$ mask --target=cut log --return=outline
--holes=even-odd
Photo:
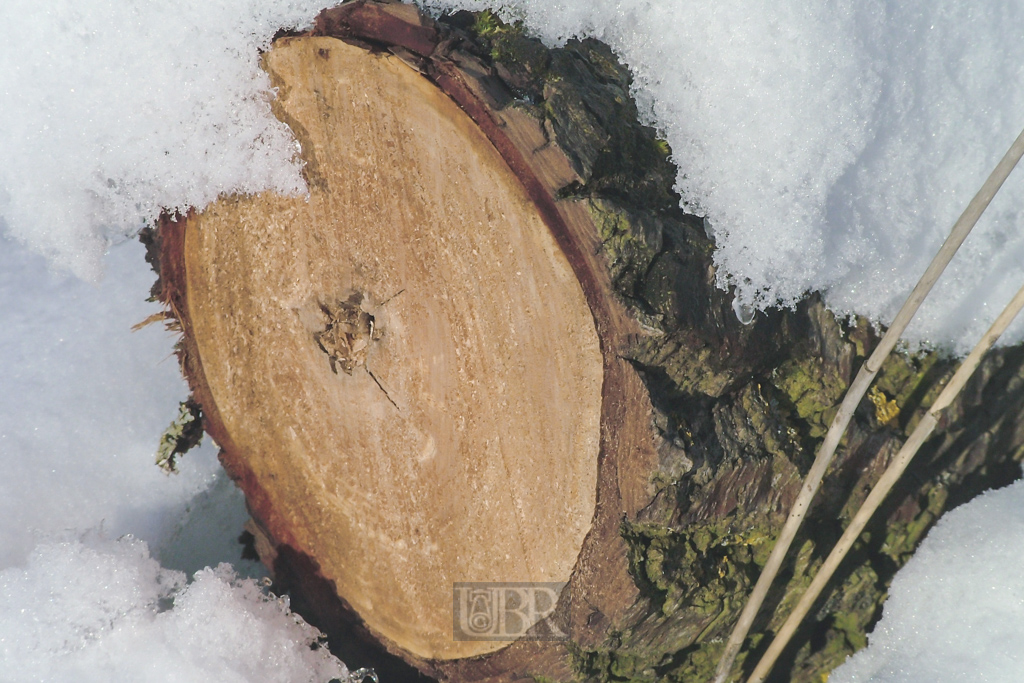
[[[278,108],[309,151],[310,198],[267,195],[223,201],[190,220],[183,244],[190,329],[223,428],[244,460],[230,467],[248,469],[266,490],[268,509],[280,516],[293,545],[309,552],[370,628],[425,660],[476,656],[502,647],[499,641],[452,641],[452,583],[465,581],[566,582],[595,511],[603,364],[593,317],[571,267],[515,177],[473,122],[444,94],[394,56],[368,57],[365,50],[328,37],[285,38],[266,56],[265,67],[279,89]]]
[[[272,540],[313,559],[319,573],[374,634],[417,661],[463,659],[505,648],[510,639],[453,640],[453,584],[460,582],[565,584],[580,559],[585,537],[594,527],[600,455],[613,468],[620,452],[648,453],[642,477],[604,484],[616,499],[597,529],[615,541],[614,555],[602,544],[587,573],[618,563],[616,575],[625,580],[625,546],[617,532],[623,495],[637,500],[656,461],[643,386],[621,353],[637,327],[614,298],[586,205],[556,209],[554,193],[577,178],[565,156],[547,142],[540,120],[512,109],[506,120],[478,125],[465,111],[489,118],[489,104],[471,90],[481,86],[446,58],[433,61],[434,82],[409,66],[409,54],[375,53],[330,36],[281,38],[263,60],[278,94],[274,112],[292,127],[302,147],[310,197],[255,196],[227,198],[188,218],[162,223],[163,294],[185,328],[186,370],[226,466],[241,484],[260,529]],[[405,5],[353,4],[346,8],[346,38],[355,20],[372,11],[379,31],[426,24]],[[437,85],[440,81],[462,100],[458,103]]]
[[[876,340],[866,321],[841,326],[814,295],[795,310],[758,314],[750,326],[736,320],[730,294],[716,289],[711,244],[699,219],[680,210],[667,146],[637,120],[627,73],[605,46],[589,40],[551,51],[485,12],[431,20],[407,4],[357,0],[321,14],[311,34],[279,38],[262,62],[277,91],[273,112],[297,135],[310,195],[228,197],[185,217],[166,215],[150,238],[160,279],[155,291],[182,325],[180,359],[208,432],[221,447],[221,460],[247,496],[259,554],[302,613],[341,645],[351,625],[427,675],[450,680],[706,680],[777,533],[842,390]],[[780,680],[816,680],[855,648],[877,615],[888,581],[944,507],[1012,476],[1024,439],[1015,419],[1024,404],[1020,350],[991,358],[918,465],[824,597],[817,622],[798,635],[777,671]],[[775,591],[747,643],[753,653],[798,595],[855,508],[953,366],[935,354],[893,357],[855,421]],[[528,617],[522,605],[505,605],[519,629],[466,628],[465,583],[533,587],[558,602]],[[753,666],[757,656],[739,658],[736,674]],[[365,664],[350,649],[342,655],[352,667]]]

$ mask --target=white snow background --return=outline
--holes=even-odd
[[[344,665],[321,649],[310,649],[318,634],[288,611],[287,602],[270,598],[252,577],[259,570],[240,559],[239,535],[246,517],[242,498],[220,469],[211,444],[186,456],[178,476],[166,476],[153,464],[157,441],[187,394],[173,355],[174,337],[155,324],[133,334],[130,328],[160,308],[145,301],[152,282],[140,243],[125,240],[153,218],[161,207],[201,206],[225,191],[304,191],[289,130],[269,115],[269,79],[258,69],[259,54],[279,28],[306,25],[320,8],[319,2],[88,0],[2,0],[0,18],[6,34],[0,46],[0,224],[6,236],[0,238],[0,681],[226,681],[327,681],[348,676]]]
[[[1024,670],[1024,575],[1021,571],[1024,537],[1024,482],[1019,481],[1008,487],[989,492],[945,515],[930,532],[918,550],[894,579],[882,618],[869,638],[869,646],[849,659],[829,676],[829,683],[927,683],[963,681],[1008,682],[1020,681]]]
[[[0,270],[0,680],[327,680],[343,666],[306,646],[314,636],[252,582],[218,563],[231,562],[245,577],[255,571],[240,561],[236,538],[245,515],[239,496],[220,473],[210,445],[185,457],[180,476],[166,477],[152,463],[157,440],[186,394],[172,355],[173,337],[154,326],[132,334],[128,329],[157,309],[144,301],[153,278],[132,236],[163,208],[199,207],[225,192],[303,191],[290,132],[269,114],[269,80],[258,70],[258,54],[279,28],[305,26],[322,6],[311,0],[4,0],[0,6],[5,35],[0,51]],[[719,246],[716,258],[722,283],[736,285],[743,301],[756,306],[791,303],[810,289],[823,289],[830,307],[887,322],[968,200],[1023,125],[1024,1],[807,0],[524,0],[504,3],[506,18],[521,18],[548,43],[589,35],[606,40],[633,70],[641,109],[668,140],[680,167],[679,190],[689,206],[706,214]],[[893,586],[893,597],[866,653],[841,671],[848,681],[963,680],[953,661],[978,663],[971,678],[1016,681],[1019,661],[981,648],[1024,640],[1024,617],[1006,605],[1019,605],[1023,531],[1009,523],[1024,514],[1019,484],[957,511],[970,525],[943,522]],[[1024,280],[1024,168],[1007,184],[908,333],[912,340],[965,351]],[[915,617],[951,629],[970,622],[975,638],[921,638]],[[925,612],[944,588],[953,591],[955,612]],[[430,0],[433,7],[484,9],[477,0]],[[955,592],[980,581],[993,592],[986,597]],[[1008,340],[1020,341],[1024,326],[1016,325]],[[938,641],[947,660],[930,656]],[[953,581],[940,567],[957,566]]]

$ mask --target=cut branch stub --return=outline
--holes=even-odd
[[[453,584],[457,582],[570,582],[561,604],[581,597],[591,610],[568,617],[575,623],[599,613],[610,628],[635,598],[618,521],[647,502],[647,479],[655,464],[648,398],[637,375],[617,354],[636,328],[612,295],[593,224],[582,202],[555,199],[556,191],[574,177],[566,157],[545,141],[539,122],[511,107],[500,113],[460,67],[443,55],[411,65],[407,49],[403,59],[328,36],[279,39],[263,60],[278,94],[273,107],[300,140],[310,197],[266,195],[225,198],[183,219],[166,218],[160,226],[162,292],[184,326],[183,365],[226,466],[244,490],[253,516],[272,544],[304,556],[377,638],[420,669],[475,678],[508,670],[492,661],[482,674],[467,673],[478,664],[444,665],[507,647],[508,640],[453,640]],[[438,37],[402,5],[349,4],[332,26],[353,42],[352,18],[373,10],[373,41],[389,36],[388,25],[417,25],[415,53],[423,54],[422,36]],[[517,645],[552,675],[567,669],[566,646],[559,642]]]

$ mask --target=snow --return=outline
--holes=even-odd
[[[1024,90],[1010,86],[1024,75],[1024,45],[1014,30],[1024,19],[1020,0],[863,1],[633,0],[501,0],[505,18],[520,17],[549,44],[588,34],[609,42],[636,74],[636,92],[645,114],[667,137],[680,169],[678,187],[689,206],[705,215],[719,245],[716,257],[720,284],[736,286],[742,304],[789,306],[809,290],[823,289],[832,309],[888,322],[960,212],[1024,124]],[[225,192],[304,192],[290,132],[270,115],[271,85],[257,62],[276,29],[308,23],[324,0],[190,0],[172,4],[155,0],[5,0],[0,16],[13,29],[0,50],[0,157],[0,213],[7,232],[82,277],[98,278],[105,246],[152,220],[162,208],[201,206]],[[967,351],[1024,279],[1024,180],[1013,177],[907,334],[910,339]],[[496,0],[423,0],[430,8],[485,8]],[[1024,323],[1011,330],[1007,342],[1024,338]]]
[[[0,570],[0,658],[4,681],[198,681],[325,682],[333,678],[348,679],[345,667],[322,648],[312,649],[320,633],[289,613],[286,599],[270,599],[253,579],[239,579],[227,564],[202,570],[187,584],[185,573],[164,569],[150,557],[145,542],[124,536],[116,542],[88,538],[83,541],[41,544],[32,553],[25,568]]]
[[[259,50],[267,47],[277,29],[308,24],[322,5],[320,0],[265,2],[258,0],[186,0],[171,3],[158,0],[5,0],[0,5],[0,23],[10,28],[0,49],[0,159],[0,213],[9,233],[83,278],[97,279],[101,272],[101,256],[110,241],[135,232],[162,210],[202,206],[225,192],[257,192],[271,188],[288,194],[306,191],[294,159],[298,148],[287,127],[270,116],[270,80],[259,68]]]
[[[123,241],[155,216],[160,207],[200,206],[226,191],[305,192],[293,158],[297,146],[289,131],[269,114],[269,81],[258,68],[259,52],[280,27],[308,24],[320,3],[202,2],[8,2],[0,3],[0,17],[10,29],[0,50],[0,270],[0,594],[0,678],[4,680],[286,681],[346,679],[343,664],[310,646],[316,635],[248,577],[262,575],[261,567],[242,558],[238,539],[247,516],[242,497],[220,468],[210,441],[181,459],[181,474],[169,477],[153,464],[158,439],[188,394],[172,354],[175,337],[156,323],[134,333],[130,328],[161,308],[145,301],[154,278],[139,243]]]
[[[158,440],[187,393],[172,353],[175,337],[156,323],[133,333],[130,328],[160,308],[144,299],[155,277],[144,262],[144,249],[136,241],[117,246],[105,258],[107,277],[98,285],[49,270],[44,258],[5,238],[0,241],[0,410],[0,680],[165,681],[326,681],[347,676],[342,664],[322,650],[309,650],[317,635],[247,576],[262,576],[261,567],[242,558],[238,539],[247,516],[242,497],[220,468],[209,440],[180,460],[180,475],[168,476],[153,463]]]
[[[157,440],[187,394],[172,356],[173,337],[156,324],[134,333],[129,328],[159,309],[143,300],[152,281],[138,244],[127,240],[165,208],[184,210],[231,192],[305,193],[290,132],[269,113],[273,92],[258,58],[278,28],[308,25],[323,0],[3,0],[0,10],[7,31],[0,49],[0,396],[0,669],[5,680],[325,680],[342,665],[307,647],[314,635],[246,578],[260,570],[242,560],[236,540],[246,515],[241,497],[219,469],[210,442],[181,460],[181,475],[167,476],[152,464]],[[789,305],[808,290],[821,289],[834,310],[888,321],[957,216],[1024,123],[1024,43],[1019,38],[1024,2],[1009,0],[857,1],[505,0],[502,10],[554,45],[572,36],[594,36],[609,42],[633,71],[640,108],[674,148],[679,190],[690,209],[702,212],[719,245],[715,258],[722,286],[735,286],[744,305]],[[1012,680],[1021,588],[1010,569],[1020,564],[1021,485],[962,508],[938,527],[894,585],[894,596],[867,652],[835,674],[843,680],[958,680],[992,660],[992,680]],[[1024,170],[1012,177],[909,331],[910,339],[965,351],[1024,280]],[[485,8],[483,0],[423,0],[433,8]],[[1017,325],[1004,340],[1024,339],[1024,325]]]
[[[680,170],[677,187],[688,204],[707,217],[719,247],[715,257],[720,283],[736,286],[743,305],[791,304],[809,290],[825,290],[828,305],[840,313],[859,313],[886,324],[891,320],[958,216],[1024,125],[1024,89],[1012,87],[1024,75],[1024,47],[1015,28],[1024,20],[1024,5],[1017,0],[867,0],[837,0],[832,2],[723,0],[502,0],[504,18],[519,18],[551,44],[573,37],[594,35],[610,44],[634,73],[636,93],[644,111],[669,142]],[[968,351],[1024,280],[1024,171],[1018,171],[1000,194],[907,333],[906,338]],[[427,0],[429,5],[483,10],[489,0]],[[1011,329],[1005,342],[1019,341],[1024,335],[1024,323]]]
[[[1024,665],[1024,574],[1020,572],[1024,533],[1024,482],[1018,482],[1006,488],[990,492],[945,515],[930,532],[913,557],[894,579],[881,619],[869,637],[869,645],[832,673],[829,683],[933,683],[937,681],[1018,681]]]
[[[157,323],[132,334],[130,328],[161,308],[144,300],[155,277],[148,269],[141,244],[129,243],[112,250],[106,261],[108,276],[98,286],[48,269],[44,259],[0,237],[0,377],[0,447],[4,473],[0,485],[0,568],[23,562],[38,541],[73,527],[81,530],[101,526],[114,537],[131,532],[158,546],[192,497],[209,487],[219,471],[211,447],[184,460],[182,476],[168,477],[152,464],[157,438],[176,415],[178,402],[188,395],[172,353],[174,338]]]

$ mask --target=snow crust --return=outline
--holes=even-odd
[[[0,570],[0,657],[3,681],[120,681],[323,682],[336,678],[348,681],[347,668],[316,645],[319,632],[289,613],[287,599],[270,599],[253,579],[239,579],[227,564],[199,571],[189,583],[184,573],[165,569],[150,557],[145,543],[126,536],[115,542],[96,538],[40,545],[32,552],[26,567]]]
[[[829,683],[932,683],[948,681],[1018,681],[1024,666],[1024,576],[1021,570],[1021,550],[1024,546],[1024,481],[987,493],[943,516],[904,568],[895,577],[880,621],[869,638],[869,646],[831,673]]]
[[[1024,125],[1024,89],[1017,87],[1024,72],[1024,47],[1017,30],[1024,18],[1024,6],[1018,0],[866,0],[807,2],[799,0],[588,0],[424,0],[430,7],[480,9],[499,3],[503,18],[521,20],[551,45],[573,37],[597,36],[611,45],[635,74],[635,92],[647,116],[670,142],[679,171],[677,188],[690,208],[706,216],[719,248],[715,256],[720,284],[736,287],[742,303],[755,306],[790,305],[810,290],[827,290],[826,303],[839,313],[860,313],[887,324],[970,199]],[[906,335],[915,342],[928,341],[966,353],[1024,281],[1024,170],[1011,178]],[[1004,341],[1020,341],[1024,326],[1017,325]]]

